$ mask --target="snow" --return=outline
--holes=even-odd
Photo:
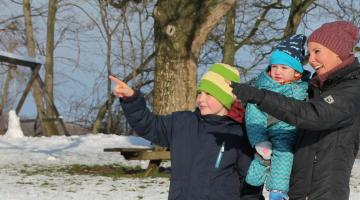
[[[148,148],[150,145],[149,141],[135,136],[123,136],[102,134],[101,133],[76,136],[30,137],[14,138],[6,136],[0,136],[0,200],[25,200],[34,199],[38,200],[53,199],[57,200],[80,199],[122,199],[126,200],[143,199],[167,199],[167,195],[169,182],[167,178],[125,179],[112,180],[111,178],[99,176],[71,176],[65,173],[45,175],[27,175],[20,172],[25,169],[28,170],[44,167],[59,166],[64,166],[74,164],[99,165],[106,164],[122,164],[126,166],[139,166],[146,167],[149,162],[143,161],[126,161],[118,152],[103,152],[104,148],[126,147]]]
[[[67,136],[39,137],[9,137],[8,135],[0,136],[0,200],[46,200],[50,199],[57,200],[76,200],[80,199],[99,200],[167,200],[169,182],[168,178],[124,178],[116,179],[100,176],[78,175],[71,175],[61,172],[53,174],[28,174],[22,173],[22,171],[47,167],[60,166],[65,166],[73,164],[99,165],[106,164],[121,164],[127,166],[147,166],[147,162],[141,161],[126,161],[118,152],[104,152],[103,148],[129,147],[148,148],[150,145],[149,141],[133,136],[122,136],[100,133],[65,137]],[[360,161],[356,160],[351,177],[350,196],[350,200],[360,199]]]

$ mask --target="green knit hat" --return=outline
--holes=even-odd
[[[221,63],[216,63],[210,67],[209,71],[204,74],[198,85],[197,91],[203,91],[213,96],[228,109],[230,109],[234,101],[234,97],[232,93],[232,89],[230,86],[231,81],[240,83],[240,78],[239,73],[237,69],[227,64]]]

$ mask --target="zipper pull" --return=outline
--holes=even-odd
[[[215,164],[215,168],[218,169],[220,165],[224,151],[225,151],[225,140],[224,142],[223,140],[222,145],[218,154],[217,159]]]

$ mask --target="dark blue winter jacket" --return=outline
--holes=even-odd
[[[128,122],[138,135],[145,138],[158,145],[169,148],[171,153],[171,177],[169,195],[168,200],[240,200],[240,189],[244,187],[242,183],[252,159],[253,152],[240,124],[225,116],[209,115],[205,116],[201,116],[199,112],[182,111],[163,116],[153,114],[146,106],[145,100],[140,93],[138,93],[130,100],[121,100],[121,104]],[[241,197],[241,199],[258,199],[260,191],[259,190]],[[216,161],[218,157],[222,158],[217,169],[216,167]],[[219,156],[222,144],[224,144],[224,152]]]

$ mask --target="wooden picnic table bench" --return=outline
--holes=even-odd
[[[121,156],[122,154],[126,160],[169,160],[170,158],[170,151],[166,150],[167,151],[160,150],[162,151],[156,150],[152,147],[149,148],[106,148],[105,147],[104,152],[120,152]]]
[[[120,152],[121,156],[122,154],[126,160],[150,160],[150,161],[145,173],[145,176],[148,176],[158,171],[162,160],[170,160],[170,151],[168,150],[164,150],[164,148],[160,148],[150,147],[148,148],[106,148],[105,147],[104,152]]]

